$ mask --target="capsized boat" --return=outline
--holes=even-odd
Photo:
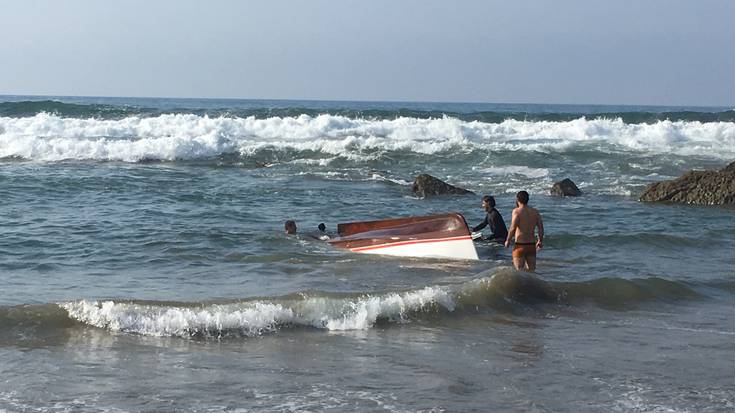
[[[473,241],[473,237],[463,216],[457,212],[446,214],[338,224],[337,231],[339,235],[328,242],[338,248],[348,249],[353,252],[361,253],[411,257],[424,257],[475,260],[479,260]]]

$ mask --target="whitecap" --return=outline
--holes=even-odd
[[[405,321],[410,313],[438,306],[452,312],[456,305],[449,291],[439,287],[427,287],[419,290],[381,295],[367,295],[351,299],[304,296],[302,300],[275,302],[251,302],[227,304],[215,304],[192,307],[130,303],[126,302],[81,300],[59,304],[72,318],[88,325],[113,331],[126,332],[152,336],[176,336],[180,337],[203,336],[218,336],[235,333],[247,336],[254,336],[273,331],[284,325],[296,325],[336,331],[369,329],[380,319],[395,321]]]
[[[591,119],[581,118],[570,121],[526,121],[509,119],[499,123],[468,122],[449,117],[426,119],[403,117],[388,120],[356,119],[334,115],[258,118],[210,117],[191,114],[167,114],[154,117],[130,117],[114,120],[66,118],[41,112],[35,116],[20,118],[0,117],[0,157],[15,157],[41,161],[80,160],[136,161],[153,159],[170,160],[209,158],[228,153],[239,153],[248,157],[264,149],[312,151],[359,161],[380,158],[385,152],[396,151],[429,154],[480,151],[516,151],[561,152],[577,149],[630,152],[646,154],[671,154],[729,159],[735,156],[735,122],[660,121],[650,124],[626,124],[620,119]]]

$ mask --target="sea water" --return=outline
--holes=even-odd
[[[0,107],[0,411],[392,411],[610,411],[711,412],[735,410],[735,223],[732,208],[639,203],[637,198],[648,183],[676,177],[689,169],[718,169],[735,160],[735,112],[732,108],[162,99],[3,96]],[[492,194],[507,223],[518,191],[526,189],[545,219],[546,237],[535,277],[513,272],[508,249],[477,243],[480,262],[359,255],[335,249],[308,236],[323,221],[333,233],[338,223],[456,211],[472,226],[482,221],[481,195]],[[422,198],[411,193],[411,182],[419,173],[429,173],[477,195]],[[551,198],[548,188],[562,178],[572,178],[585,194],[579,198]],[[295,219],[301,235],[285,236],[282,222]]]

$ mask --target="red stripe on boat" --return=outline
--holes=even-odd
[[[466,236],[453,237],[449,238],[433,239],[416,240],[406,241],[369,246],[350,249],[350,251],[355,252],[377,249],[414,244],[427,243],[444,242],[466,240],[472,240],[472,236],[468,235]]]

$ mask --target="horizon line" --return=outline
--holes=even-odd
[[[206,100],[252,101],[267,101],[290,102],[296,101],[311,102],[360,103],[404,103],[415,104],[419,103],[440,104],[520,105],[577,106],[595,106],[599,107],[614,106],[648,107],[695,108],[713,108],[731,110],[735,110],[735,105],[706,105],[690,104],[684,105],[662,104],[606,103],[564,103],[542,102],[507,102],[475,101],[410,100],[340,99],[294,98],[254,98],[232,97],[197,97],[155,96],[151,95],[145,96],[99,95],[77,95],[55,94],[8,94],[0,93],[0,97],[70,98],[102,98],[125,99],[151,99]]]

